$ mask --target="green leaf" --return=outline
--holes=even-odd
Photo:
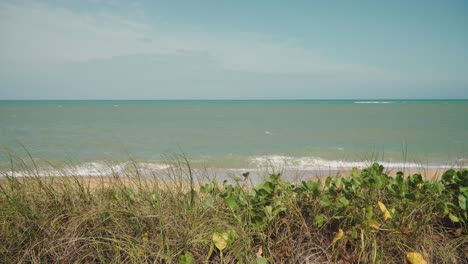
[[[334,219],[339,220],[346,218],[345,217],[344,215],[335,215],[331,217]]]
[[[453,177],[455,173],[455,170],[451,169],[446,171],[445,171],[442,176],[442,183],[445,185],[452,183]]]
[[[237,196],[231,196],[227,198],[226,197],[225,201],[229,208],[234,211],[239,207],[237,203]]]
[[[356,227],[353,227],[352,230],[351,236],[353,239],[357,239],[358,237],[358,233]]]
[[[460,186],[459,189],[462,194],[466,197],[468,197],[468,186],[464,187],[466,186]]]
[[[409,182],[412,187],[416,187],[417,184],[422,183],[422,176],[419,174],[414,174],[409,178]]]
[[[310,181],[302,181],[303,185],[307,191],[311,192],[314,195],[318,195],[320,193],[321,187],[320,182],[316,181],[312,181],[308,180]]]
[[[265,206],[265,208],[264,208],[267,215],[268,216],[272,216],[272,212],[273,210],[272,206]]]
[[[235,182],[238,182],[242,180],[240,177],[234,176],[233,179]]]
[[[467,206],[467,201],[465,196],[463,195],[459,195],[458,198],[459,205],[462,210],[466,211],[467,209],[466,210]]]
[[[261,225],[264,221],[264,220],[266,217],[263,212],[262,214],[258,213],[254,215],[251,218],[251,222],[256,225]]]
[[[261,257],[257,257],[256,262],[258,264],[268,264],[268,260],[266,258],[259,256]]]
[[[449,217],[452,221],[452,222],[456,222],[454,223],[459,222],[460,222],[460,219],[456,216],[451,213],[450,212]]]
[[[257,193],[261,194],[262,196],[264,192],[266,194],[270,194],[272,193],[272,189],[268,183],[270,182],[267,182],[265,183],[259,187],[257,189]]]
[[[414,193],[406,193],[404,196],[405,198],[413,201],[417,198],[416,197]]]
[[[325,181],[325,186],[328,187],[330,186],[332,179],[331,177],[327,177]]]
[[[179,264],[194,264],[195,262],[195,260],[193,254],[189,252],[185,252],[185,254],[184,255],[180,255],[179,258]]]
[[[231,230],[230,230],[226,233],[228,233],[228,238],[229,236],[228,242],[231,242],[235,240],[238,236],[236,232],[237,231]]]
[[[208,184],[204,185],[200,187],[200,192],[203,193],[210,193],[211,191],[211,186]]]
[[[208,199],[204,201],[203,204],[203,208],[214,208],[214,203],[213,199]]]
[[[402,184],[404,180],[404,176],[403,172],[399,171],[398,173],[397,171],[395,178],[395,182],[399,184],[397,185],[401,185]]]
[[[345,206],[349,205],[349,200],[347,199],[343,196],[339,198],[340,203],[344,205]]]
[[[374,215],[373,208],[372,206],[367,206],[365,210],[365,215],[367,219],[372,219]]]
[[[445,202],[444,204],[447,209],[452,210],[456,210],[458,209],[456,205],[452,203],[448,202]]]
[[[318,228],[319,228],[323,226],[327,220],[326,216],[322,214],[320,214],[315,217],[314,221]]]
[[[283,212],[287,210],[287,209],[281,201],[276,201],[274,204],[273,211],[273,215],[275,216],[279,214],[281,212]]]
[[[387,189],[391,194],[396,196],[397,195],[397,191],[396,191],[398,187],[397,186],[396,184],[392,184],[388,186],[387,185]]]
[[[356,168],[352,168],[352,172],[351,173],[353,177],[359,178],[361,176],[361,172],[360,170]]]
[[[332,204],[331,203],[329,196],[324,196],[320,199],[320,203],[322,207],[328,207]]]
[[[450,211],[450,209],[447,203],[444,203],[444,208],[443,206],[444,212],[444,214],[448,214]]]
[[[207,256],[206,260],[208,261],[213,253],[214,249],[214,243],[211,243],[209,251],[207,255]]]

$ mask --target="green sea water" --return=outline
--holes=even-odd
[[[365,160],[379,160],[391,164],[414,163],[436,166],[463,166],[468,156],[468,100],[392,100],[296,101],[0,101],[0,146],[15,152],[22,152],[23,144],[36,159],[59,161],[73,161],[77,163],[97,162],[108,159],[125,160],[130,155],[136,159],[148,162],[158,163],[169,155],[184,152],[194,163],[209,167],[226,168],[252,167],[266,161],[291,163],[304,169],[332,166],[351,167]]]

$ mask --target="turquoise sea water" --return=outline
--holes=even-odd
[[[124,160],[130,155],[139,160],[157,164],[168,155],[184,151],[193,162],[207,167],[228,168],[238,168],[253,167],[265,162],[287,163],[305,169],[313,169],[322,166],[350,167],[366,160],[380,160],[390,164],[415,163],[433,166],[443,166],[464,165],[468,156],[468,100],[401,100],[391,101],[350,100],[346,101],[0,101],[0,146],[21,153],[22,143],[36,159],[82,163],[98,162],[105,159]]]

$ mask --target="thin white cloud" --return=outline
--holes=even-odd
[[[371,76],[367,78],[394,78],[392,74],[374,67],[346,62],[336,62],[319,55],[308,49],[294,45],[290,40],[280,40],[259,34],[241,34],[237,36],[219,35],[192,29],[174,31],[159,25],[153,25],[127,17],[104,13],[80,13],[42,3],[1,3],[0,8],[0,34],[2,39],[0,51],[0,59],[4,61],[19,61],[39,64],[49,62],[80,62],[124,56],[144,54],[159,55],[180,55],[181,51],[192,54],[202,54],[219,63],[226,70],[259,73],[290,74],[331,74]]]

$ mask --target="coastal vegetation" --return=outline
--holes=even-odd
[[[401,171],[391,178],[380,164],[374,163],[364,170],[354,169],[346,177],[332,176],[323,179],[289,182],[278,173],[272,174],[259,184],[252,184],[248,171],[229,181],[203,180],[195,176],[186,158],[168,167],[166,177],[142,175],[137,163],[124,174],[115,173],[107,176],[81,177],[70,175],[59,175],[55,177],[42,177],[32,161],[30,166],[11,158],[12,168],[1,170],[0,187],[0,263],[239,263],[466,263],[468,248],[467,223],[468,169],[448,170],[436,180],[425,180],[420,174],[406,175]],[[18,176],[13,173],[20,163],[24,175]]]

